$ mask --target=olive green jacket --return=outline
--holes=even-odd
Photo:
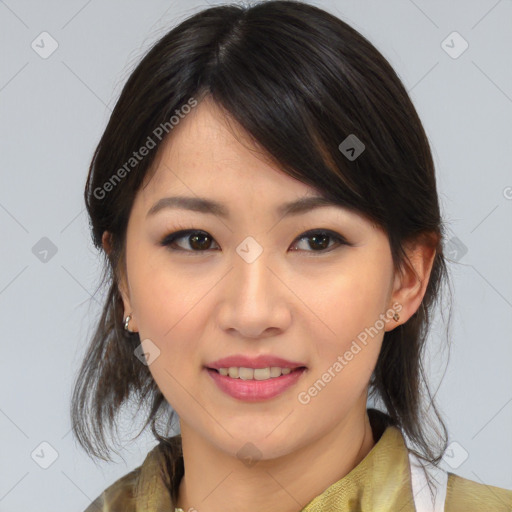
[[[375,425],[382,420],[370,408],[368,411],[376,443],[364,459],[344,477],[330,486],[304,506],[302,512],[339,512],[344,511],[371,512],[512,512],[512,491],[476,482],[430,466],[435,478],[440,481],[437,499],[437,509],[430,503],[423,505],[419,497],[429,491],[425,480],[421,480],[423,473],[414,466],[417,460],[408,449],[401,431],[393,425]],[[111,484],[84,512],[175,512],[175,506],[161,476],[159,470],[165,459],[160,443],[150,451],[141,465]],[[180,452],[181,436],[170,438],[177,448],[175,462],[183,475],[183,457]],[[175,478],[174,489],[179,486],[179,480]]]

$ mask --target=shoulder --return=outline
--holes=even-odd
[[[154,473],[154,464],[157,460],[160,454],[159,446],[155,446],[146,456],[142,464],[115,481],[104,490],[87,508],[84,512],[136,512],[138,500],[140,500],[140,491],[143,485],[144,475],[149,469]]]
[[[107,512],[118,510],[122,510],[126,512],[135,512],[135,491],[140,476],[141,466],[140,466],[117,480],[103,491],[87,508],[84,512]]]
[[[512,491],[502,488],[484,484],[468,479],[462,477],[452,473],[448,473],[447,492],[445,506],[445,512],[456,512],[460,511],[469,512],[481,512],[482,510],[510,512],[512,509]]]

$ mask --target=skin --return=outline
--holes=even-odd
[[[384,333],[406,320],[420,307],[436,252],[419,242],[406,247],[412,265],[401,272],[394,271],[387,235],[364,217],[339,206],[321,207],[294,217],[280,218],[275,211],[280,204],[319,192],[284,173],[261,154],[234,120],[228,125],[222,112],[208,99],[202,102],[174,128],[158,156],[154,173],[137,193],[127,226],[126,271],[120,285],[126,315],[131,314],[130,329],[139,332],[141,341],[149,338],[161,352],[148,368],[163,394],[179,415],[186,473],[180,484],[178,506],[211,512],[276,510],[296,512],[359,464],[375,444],[366,410],[369,381],[379,354]],[[271,354],[302,363],[308,368],[297,383],[275,398],[257,402],[238,401],[220,391],[204,368],[209,362],[232,354]],[[401,305],[399,321],[390,320],[308,404],[299,403],[298,392],[307,390],[346,352],[358,335],[395,304]],[[215,215],[168,208],[146,218],[146,213],[158,199],[172,195],[199,196],[217,200],[230,209],[229,220]],[[181,251],[158,245],[165,236],[181,229],[204,230],[210,237],[195,246],[187,234],[174,243]],[[323,251],[302,233],[312,229],[329,229],[345,237],[351,245],[338,245],[333,238],[326,239],[329,247]],[[264,249],[261,255],[250,264],[238,255],[236,248],[249,235]],[[252,466],[245,465],[236,454],[248,441],[257,447],[259,460]],[[110,250],[108,233],[104,233],[104,250]]]

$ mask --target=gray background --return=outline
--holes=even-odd
[[[99,258],[91,244],[82,196],[88,165],[124,81],[149,45],[176,23],[201,8],[218,3],[152,1],[10,1],[0,1],[0,29],[2,64],[0,71],[0,139],[1,143],[0,232],[2,241],[0,273],[0,313],[3,337],[0,365],[0,511],[81,511],[109,484],[141,463],[148,450],[155,444],[148,434],[125,446],[123,462],[96,465],[80,450],[70,434],[69,405],[71,385],[101,303],[101,294],[95,292],[99,277]],[[512,237],[512,1],[337,0],[316,3],[344,19],[372,41],[396,69],[414,101],[432,145],[443,212],[450,231],[448,247],[455,290],[451,358],[442,349],[442,325],[435,329],[430,340],[430,376],[454,444],[444,463],[448,469],[472,480],[512,489],[512,340]],[[40,35],[45,30],[58,42],[57,50],[45,60],[31,47],[32,41],[42,46]],[[455,36],[442,43],[455,30],[470,46],[458,57],[463,41]],[[46,236],[58,252],[41,252],[50,245]]]

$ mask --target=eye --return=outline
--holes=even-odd
[[[199,230],[181,230],[167,236],[161,241],[161,245],[169,247],[169,249],[177,251],[195,252],[203,252],[206,250],[210,249],[211,242],[213,239],[207,232]],[[179,244],[175,241],[184,239],[192,249],[192,251],[190,249],[176,248],[175,246]]]
[[[166,236],[159,244],[167,247],[173,251],[180,251],[201,253],[211,249],[211,245],[214,240],[206,231],[189,229],[190,230],[181,230]],[[305,250],[309,252],[326,253],[341,245],[351,245],[344,237],[339,234],[329,230],[316,229],[306,232],[296,239],[300,242],[304,240],[309,240],[308,245],[312,251]],[[184,240],[187,247],[180,247],[178,243],[179,240]],[[330,246],[329,240],[334,241]],[[297,248],[291,251],[298,252]],[[299,244],[295,244],[293,247]]]
[[[331,252],[333,246],[335,248],[341,245],[350,245],[344,237],[339,234],[329,230],[313,230],[305,233],[299,237],[299,241],[305,240],[309,240],[308,245],[313,251],[311,252],[323,252],[321,253]],[[329,239],[335,242],[329,246]]]

